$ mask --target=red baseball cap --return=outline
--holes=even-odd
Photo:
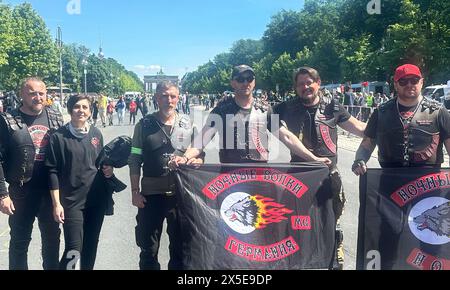
[[[422,76],[420,70],[417,66],[410,64],[406,64],[401,66],[400,66],[396,69],[394,77],[394,81],[396,81],[396,82],[400,79],[408,75],[413,75],[422,78]]]

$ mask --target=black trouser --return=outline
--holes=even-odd
[[[65,209],[65,218],[63,228],[64,228],[65,248],[63,256],[60,263],[60,270],[76,270],[76,265],[80,260],[80,270],[93,270],[95,262],[100,233],[104,218],[105,210],[105,206],[95,206],[84,209]]]
[[[133,125],[135,124],[137,112],[132,113],[131,111],[130,114],[130,125],[133,119]]]
[[[32,191],[28,188],[24,189],[14,185],[9,186],[10,195],[15,207],[14,215],[9,217],[10,234],[11,238],[9,248],[9,270],[28,270],[28,261],[27,257],[29,245],[31,241],[32,229],[36,216],[38,219],[38,223],[41,234],[42,246],[43,270],[57,270],[59,261],[60,229],[58,223],[54,221],[52,203],[50,193],[45,190],[40,190]]]
[[[136,231],[136,241],[141,250],[139,266],[141,270],[160,270],[160,265],[158,261],[158,254],[164,219],[167,219],[167,232],[169,236],[170,246],[169,244],[170,260],[168,266],[168,270],[178,270],[182,269],[182,249],[181,230],[177,215],[176,202],[176,196],[167,196],[162,194],[160,195],[150,195],[145,197],[147,201],[145,208],[139,209],[136,218],[137,222]]]

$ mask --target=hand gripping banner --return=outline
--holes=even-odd
[[[328,268],[333,258],[336,221],[333,211],[328,168],[318,163],[301,163],[300,165],[248,164],[204,165],[198,168],[182,166],[176,175],[179,189],[178,201],[183,238],[184,267],[191,270],[268,269],[311,269]]]
[[[366,175],[361,178],[360,201],[357,265],[357,269],[387,269],[450,270],[450,169],[396,168],[394,169],[369,169]]]

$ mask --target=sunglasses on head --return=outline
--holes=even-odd
[[[417,85],[419,83],[420,79],[421,78],[401,78],[403,79],[399,79],[398,82],[400,86],[405,86],[409,83],[411,83],[413,85]]]
[[[244,83],[246,80],[249,84],[250,83],[255,79],[254,76],[242,77],[244,76],[239,76],[233,79],[235,80],[239,83]]]

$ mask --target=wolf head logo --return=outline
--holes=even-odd
[[[253,226],[256,224],[258,209],[256,202],[249,196],[235,203],[227,210],[225,212],[226,217],[232,222],[237,221],[241,222],[245,226]]]
[[[264,229],[268,224],[279,223],[287,219],[286,215],[292,213],[293,211],[286,208],[284,205],[274,202],[274,199],[261,196],[262,195],[257,195],[253,196],[246,196],[230,206],[225,212],[225,216],[232,222],[238,222],[245,226],[250,226],[256,229]]]
[[[428,229],[435,233],[439,236],[443,236],[450,237],[450,201],[445,203],[434,207],[425,211],[420,215],[414,218],[414,223],[417,224],[417,229],[421,231]]]

